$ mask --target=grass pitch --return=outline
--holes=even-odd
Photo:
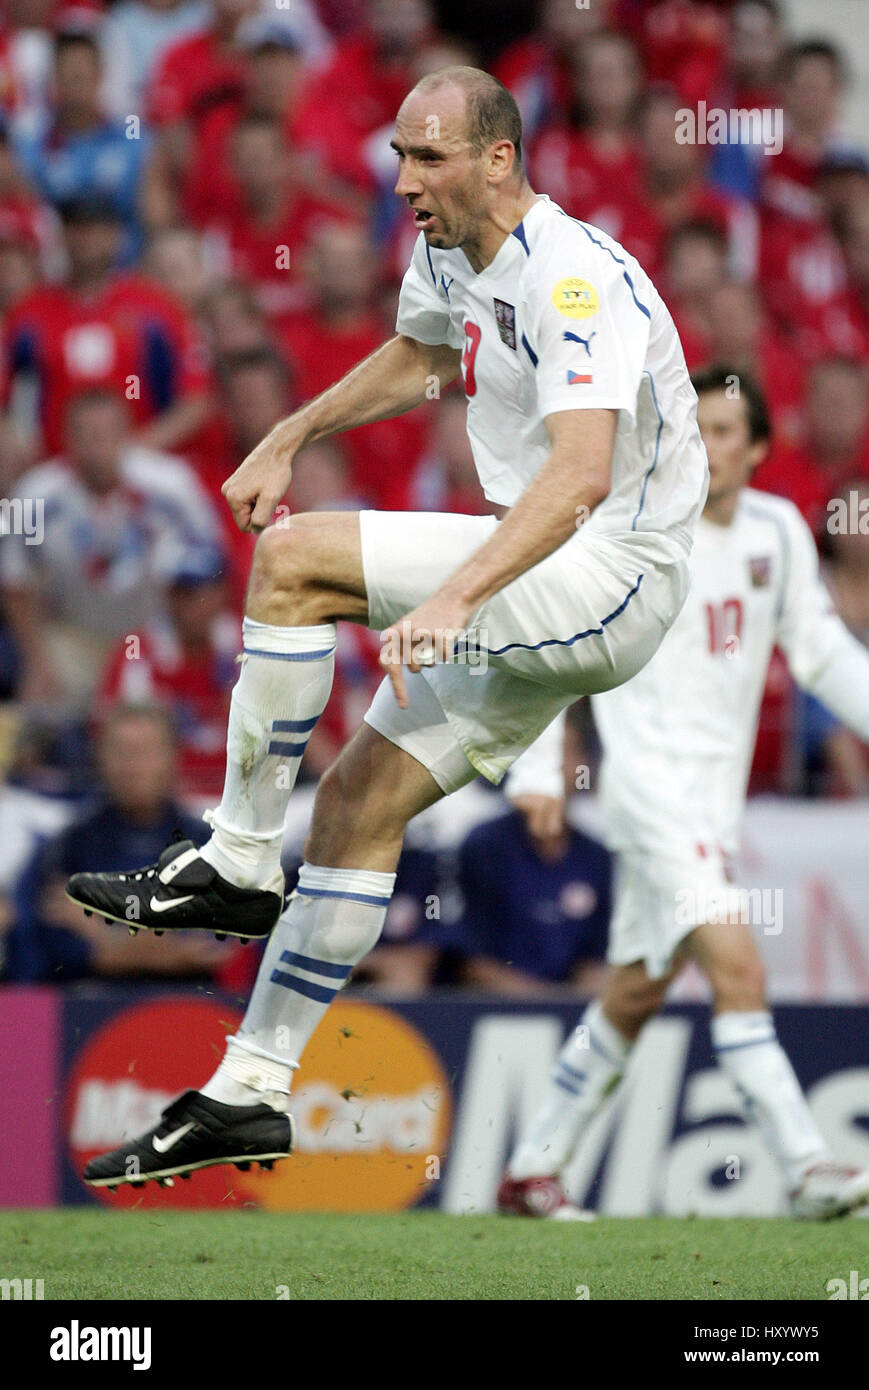
[[[0,1274],[43,1279],[46,1299],[336,1300],[575,1300],[584,1285],[591,1300],[829,1299],[826,1281],[869,1269],[869,1220],[853,1219],[822,1225],[775,1219],[601,1219],[594,1223],[561,1223],[489,1216],[459,1217],[428,1211],[391,1214],[271,1214],[263,1212],[119,1212],[71,1209],[54,1211],[0,1212]]]

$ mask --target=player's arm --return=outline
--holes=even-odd
[[[865,741],[869,741],[869,652],[848,630],[835,610],[829,594],[819,578],[817,552],[809,529],[794,508],[787,527],[790,548],[788,581],[777,632],[777,641],[784,651],[793,677],[801,687],[809,691],[838,718]]]
[[[423,663],[417,658],[430,642],[432,659],[446,659],[449,634],[464,631],[475,612],[491,597],[563,545],[576,529],[579,517],[588,516],[609,493],[617,411],[608,409],[563,410],[546,417],[545,423],[552,447],[547,461],[492,536],[435,594],[385,633],[381,661],[391,680],[400,706],[405,708],[407,700],[403,666],[417,672]]]
[[[443,343],[429,345],[399,334],[360,362],[338,382],[275,426],[223,486],[222,491],[241,530],[260,530],[266,526],[289,485],[294,455],[309,443],[363,425],[402,414],[424,401],[435,379],[443,388],[458,375],[462,352]]]

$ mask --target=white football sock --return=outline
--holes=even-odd
[[[789,1060],[777,1039],[773,1019],[768,1011],[756,1012],[727,1012],[714,1017],[710,1025],[719,1063],[741,1096],[748,1119],[756,1123],[766,1144],[781,1168],[790,1189],[796,1187],[812,1164],[828,1156],[827,1147],[819,1131]]]
[[[396,875],[369,870],[324,868],[304,863],[300,871],[298,887],[270,937],[245,1017],[236,1036],[228,1038],[227,1053],[215,1074],[202,1090],[205,1095],[228,1104],[268,1103],[283,1110],[293,1074],[306,1045],[334,997],[346,981],[353,966],[371,950],[381,934]]]
[[[586,1008],[581,1021],[561,1050],[543,1101],[527,1132],[521,1139],[508,1164],[508,1174],[515,1179],[560,1174],[572,1156],[583,1134],[608,1095],[623,1076],[632,1045],[605,1016],[599,1001],[595,1001]]]
[[[309,735],[328,701],[333,679],[336,626],[284,627],[262,624],[245,617],[243,627],[242,671],[232,692],[227,735],[227,764],[221,805],[205,815],[212,825],[212,836],[202,848],[201,856],[237,887],[270,887],[280,868],[280,853],[286,809]]]

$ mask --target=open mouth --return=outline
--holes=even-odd
[[[426,209],[416,207],[412,209],[415,227],[419,230],[424,230],[432,224],[435,216]]]

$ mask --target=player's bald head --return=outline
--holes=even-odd
[[[514,172],[522,175],[522,121],[516,101],[507,88],[491,74],[475,67],[455,65],[441,69],[422,78],[409,95],[408,101],[415,97],[432,98],[433,114],[438,114],[435,103],[438,95],[456,94],[464,111],[466,137],[474,154],[479,155],[499,141],[507,140],[513,144],[515,152]]]

